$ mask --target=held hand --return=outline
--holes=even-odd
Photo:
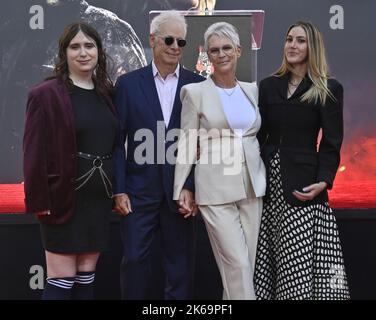
[[[192,206],[193,208],[192,212],[190,212],[190,211],[183,208],[184,207],[179,207],[179,210],[178,208],[179,213],[185,216],[189,217],[191,215],[192,217],[196,216],[199,212],[199,210],[198,206],[194,201]]]
[[[183,189],[180,194],[179,199],[177,202],[179,207],[179,211],[183,216],[184,214],[184,218],[187,218],[192,215],[193,216],[195,215],[194,208],[195,205],[192,192],[186,189]]]
[[[35,213],[35,215],[39,217],[46,216],[51,214],[50,210],[46,210],[39,212]]]
[[[302,188],[304,192],[296,191],[298,190],[293,191],[293,195],[298,199],[301,201],[308,201],[312,200],[319,194],[327,188],[327,183],[325,182],[318,182],[320,183],[315,183],[306,187]]]
[[[132,212],[132,210],[130,200],[127,194],[120,194],[114,196],[115,205],[114,209],[121,215],[127,215]]]
[[[199,212],[199,208],[197,204],[194,202],[193,205],[192,216],[196,216]]]

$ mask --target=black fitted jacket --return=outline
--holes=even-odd
[[[258,136],[261,149],[261,153],[269,174],[269,161],[276,150],[280,151],[282,186],[284,196],[287,202],[295,206],[305,206],[315,203],[322,203],[328,200],[327,190],[324,191],[311,201],[301,202],[291,193],[295,190],[300,190],[304,187],[317,182],[324,181],[328,183],[328,189],[331,189],[340,161],[340,150],[343,138],[343,86],[334,79],[328,79],[328,86],[335,99],[328,97],[325,106],[318,103],[301,103],[300,98],[310,87],[313,82],[306,76],[291,97],[287,99],[288,80],[291,75],[287,74],[281,77],[271,76],[261,81],[259,87],[259,107],[262,119],[262,124]],[[322,136],[319,142],[320,129],[322,129]]]

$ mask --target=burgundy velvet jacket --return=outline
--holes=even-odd
[[[74,212],[76,167],[76,142],[72,104],[67,87],[59,79],[51,79],[43,82],[35,87],[29,92],[26,111],[26,119],[23,144],[23,159],[24,181],[26,212],[34,213],[50,209],[51,215],[39,217],[42,223],[59,224],[66,222]],[[114,115],[115,110],[110,99],[107,97],[106,101]]]

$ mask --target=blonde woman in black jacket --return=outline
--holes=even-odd
[[[298,22],[288,28],[285,42],[283,62],[275,74],[261,81],[259,88],[259,106],[262,119],[262,125],[258,135],[262,154],[267,170],[268,183],[258,244],[255,275],[256,296],[260,299],[348,299],[349,295],[341,247],[335,218],[328,204],[327,189],[331,189],[340,161],[340,150],[343,138],[343,89],[341,84],[328,76],[324,45],[320,32],[309,22]],[[322,137],[317,148],[320,129]]]

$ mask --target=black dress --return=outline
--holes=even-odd
[[[76,190],[75,210],[73,215],[65,224],[57,225],[41,224],[42,239],[45,250],[57,253],[73,253],[98,252],[106,249],[108,241],[110,216],[112,207],[112,200],[108,194],[99,171],[95,170],[91,177],[80,189]],[[112,153],[117,130],[117,120],[108,107],[97,94],[94,89],[90,90],[84,89],[74,86],[70,97],[73,106],[77,151],[87,154],[103,156]],[[93,168],[93,160],[77,157],[77,177],[81,177]],[[112,179],[112,159],[103,160],[103,169],[108,178]],[[76,187],[80,186],[84,179],[76,183]]]
[[[258,242],[254,279],[257,298],[279,300],[293,299],[310,300],[342,300],[350,298],[344,261],[336,220],[328,201],[326,190],[310,201],[300,202],[293,196],[292,192],[319,181],[324,181],[332,185],[339,163],[339,155],[343,134],[342,130],[343,88],[335,79],[329,79],[328,86],[336,100],[327,99],[326,104],[301,102],[301,96],[311,88],[312,82],[306,76],[291,97],[287,98],[289,75],[280,77],[272,76],[260,82],[259,105],[263,123],[259,133],[259,138],[268,178],[268,194],[265,198]],[[322,127],[322,137],[317,151],[318,133]]]

